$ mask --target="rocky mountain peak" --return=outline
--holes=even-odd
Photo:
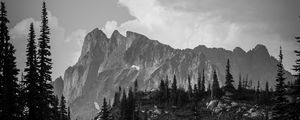
[[[237,47],[233,49],[233,53],[240,54],[245,54],[246,52],[241,48],[239,47]]]

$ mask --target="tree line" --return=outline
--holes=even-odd
[[[282,49],[280,46],[279,57],[279,61],[277,65],[276,83],[275,90],[269,87],[268,81],[267,81],[263,90],[258,79],[254,84],[252,80],[248,80],[248,76],[244,77],[239,75],[237,88],[232,84],[235,82],[230,71],[231,67],[229,58],[227,61],[225,73],[226,73],[224,86],[220,87],[217,73],[214,69],[213,72],[212,83],[208,83],[207,89],[205,86],[206,78],[203,69],[202,73],[198,73],[197,83],[192,86],[190,76],[187,77],[188,84],[186,89],[182,87],[178,87],[176,75],[174,75],[171,81],[167,76],[165,79],[161,80],[157,90],[153,91],[138,91],[138,86],[137,79],[134,83],[134,89],[130,88],[127,95],[126,90],[119,87],[119,91],[115,93],[113,105],[107,104],[106,98],[104,98],[102,108],[94,119],[95,120],[146,120],[149,116],[145,115],[141,116],[141,106],[146,105],[154,105],[164,109],[170,110],[180,108],[184,108],[189,105],[192,105],[192,111],[194,111],[193,115],[195,120],[200,119],[203,115],[205,111],[201,112],[196,112],[200,109],[198,104],[202,104],[202,108],[206,102],[212,100],[238,101],[255,105],[265,106],[266,112],[264,119],[279,120],[287,119],[290,120],[296,120],[300,119],[300,58],[296,59],[296,65],[294,65],[294,69],[297,74],[295,76],[296,80],[292,83],[285,81],[283,63],[282,65],[283,58]],[[300,50],[296,50],[295,53],[300,57]],[[300,44],[300,37],[298,37],[298,41]]]
[[[47,3],[43,2],[42,7],[42,11],[40,31],[40,36],[36,41],[36,36],[33,23],[30,24],[27,42],[26,51],[26,58],[27,56],[26,66],[20,77],[20,81],[18,77],[20,71],[16,65],[15,49],[12,43],[12,39],[10,39],[8,27],[9,20],[7,17],[7,12],[6,7],[4,2],[1,2],[0,15],[0,118],[3,120],[70,120],[71,118],[70,112],[70,108],[66,106],[66,101],[64,95],[59,97],[54,95],[53,91],[52,80],[51,76],[52,62],[50,48],[50,29],[48,23],[48,13],[46,8],[46,4]]]

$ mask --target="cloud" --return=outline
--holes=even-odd
[[[115,21],[107,21],[104,28],[101,28],[103,31],[108,37],[112,35],[110,34],[114,33],[112,32],[117,29],[117,22]]]
[[[214,0],[190,0],[186,1],[178,0],[119,0],[120,5],[128,8],[129,12],[135,19],[120,23],[118,27],[116,22],[112,25],[109,21],[105,26],[112,26],[117,29],[123,34],[127,31],[134,31],[143,34],[152,39],[156,39],[165,44],[171,45],[172,47],[181,49],[188,48],[193,48],[199,45],[205,45],[209,47],[220,47],[231,50],[238,46],[246,50],[250,50],[257,44],[265,44],[272,56],[277,56],[280,44],[283,47],[288,58],[294,58],[292,54],[293,49],[296,49],[296,45],[293,44],[294,41],[289,38],[284,37],[287,36],[292,36],[288,33],[295,29],[291,29],[290,21],[285,20],[281,18],[290,18],[288,8],[293,4],[281,4],[281,1],[277,1],[273,2],[268,0],[264,1],[256,0],[250,2],[246,0],[237,1],[233,0],[220,1]],[[294,59],[287,59],[284,63],[287,67],[287,69],[291,68]],[[284,27],[282,24],[288,25]],[[274,13],[279,13],[279,15]]]
[[[73,32],[66,38],[65,42],[75,42],[79,45],[77,46],[82,46],[82,45],[84,41],[84,39],[87,33],[87,31],[83,29],[79,29]]]

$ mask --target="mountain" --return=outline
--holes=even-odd
[[[175,49],[167,45],[161,43],[155,40],[149,40],[146,36],[136,33],[128,31],[125,36],[121,35],[118,31],[114,31],[109,39],[100,29],[93,29],[85,38],[82,48],[81,55],[75,65],[71,66],[65,70],[63,81],[63,92],[71,108],[73,118],[80,120],[90,120],[95,114],[97,110],[95,106],[102,102],[104,96],[112,101],[114,93],[117,91],[119,86],[128,89],[137,78],[139,85],[139,89],[144,90],[151,90],[157,88],[161,79],[165,79],[168,75],[169,80],[172,80],[175,73],[178,85],[187,89],[187,76],[190,75],[192,84],[196,83],[196,79],[199,72],[205,71],[206,81],[206,87],[212,80],[212,72],[214,68],[218,75],[221,86],[225,80],[225,67],[227,59],[230,59],[231,65],[231,72],[234,77],[235,83],[237,83],[239,74],[246,76],[253,81],[255,87],[259,79],[263,87],[267,80],[272,85],[274,85],[278,61],[274,57],[270,56],[266,47],[262,45],[258,45],[253,49],[246,52],[242,49],[238,47],[232,51],[221,48],[208,48],[202,45],[192,49]],[[292,77],[290,73],[286,72],[288,78]]]

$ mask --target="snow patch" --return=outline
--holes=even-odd
[[[132,65],[131,68],[133,68],[137,70],[140,70],[140,67],[135,65]]]
[[[100,107],[98,103],[96,102],[94,102],[95,108],[98,110],[100,110]]]

